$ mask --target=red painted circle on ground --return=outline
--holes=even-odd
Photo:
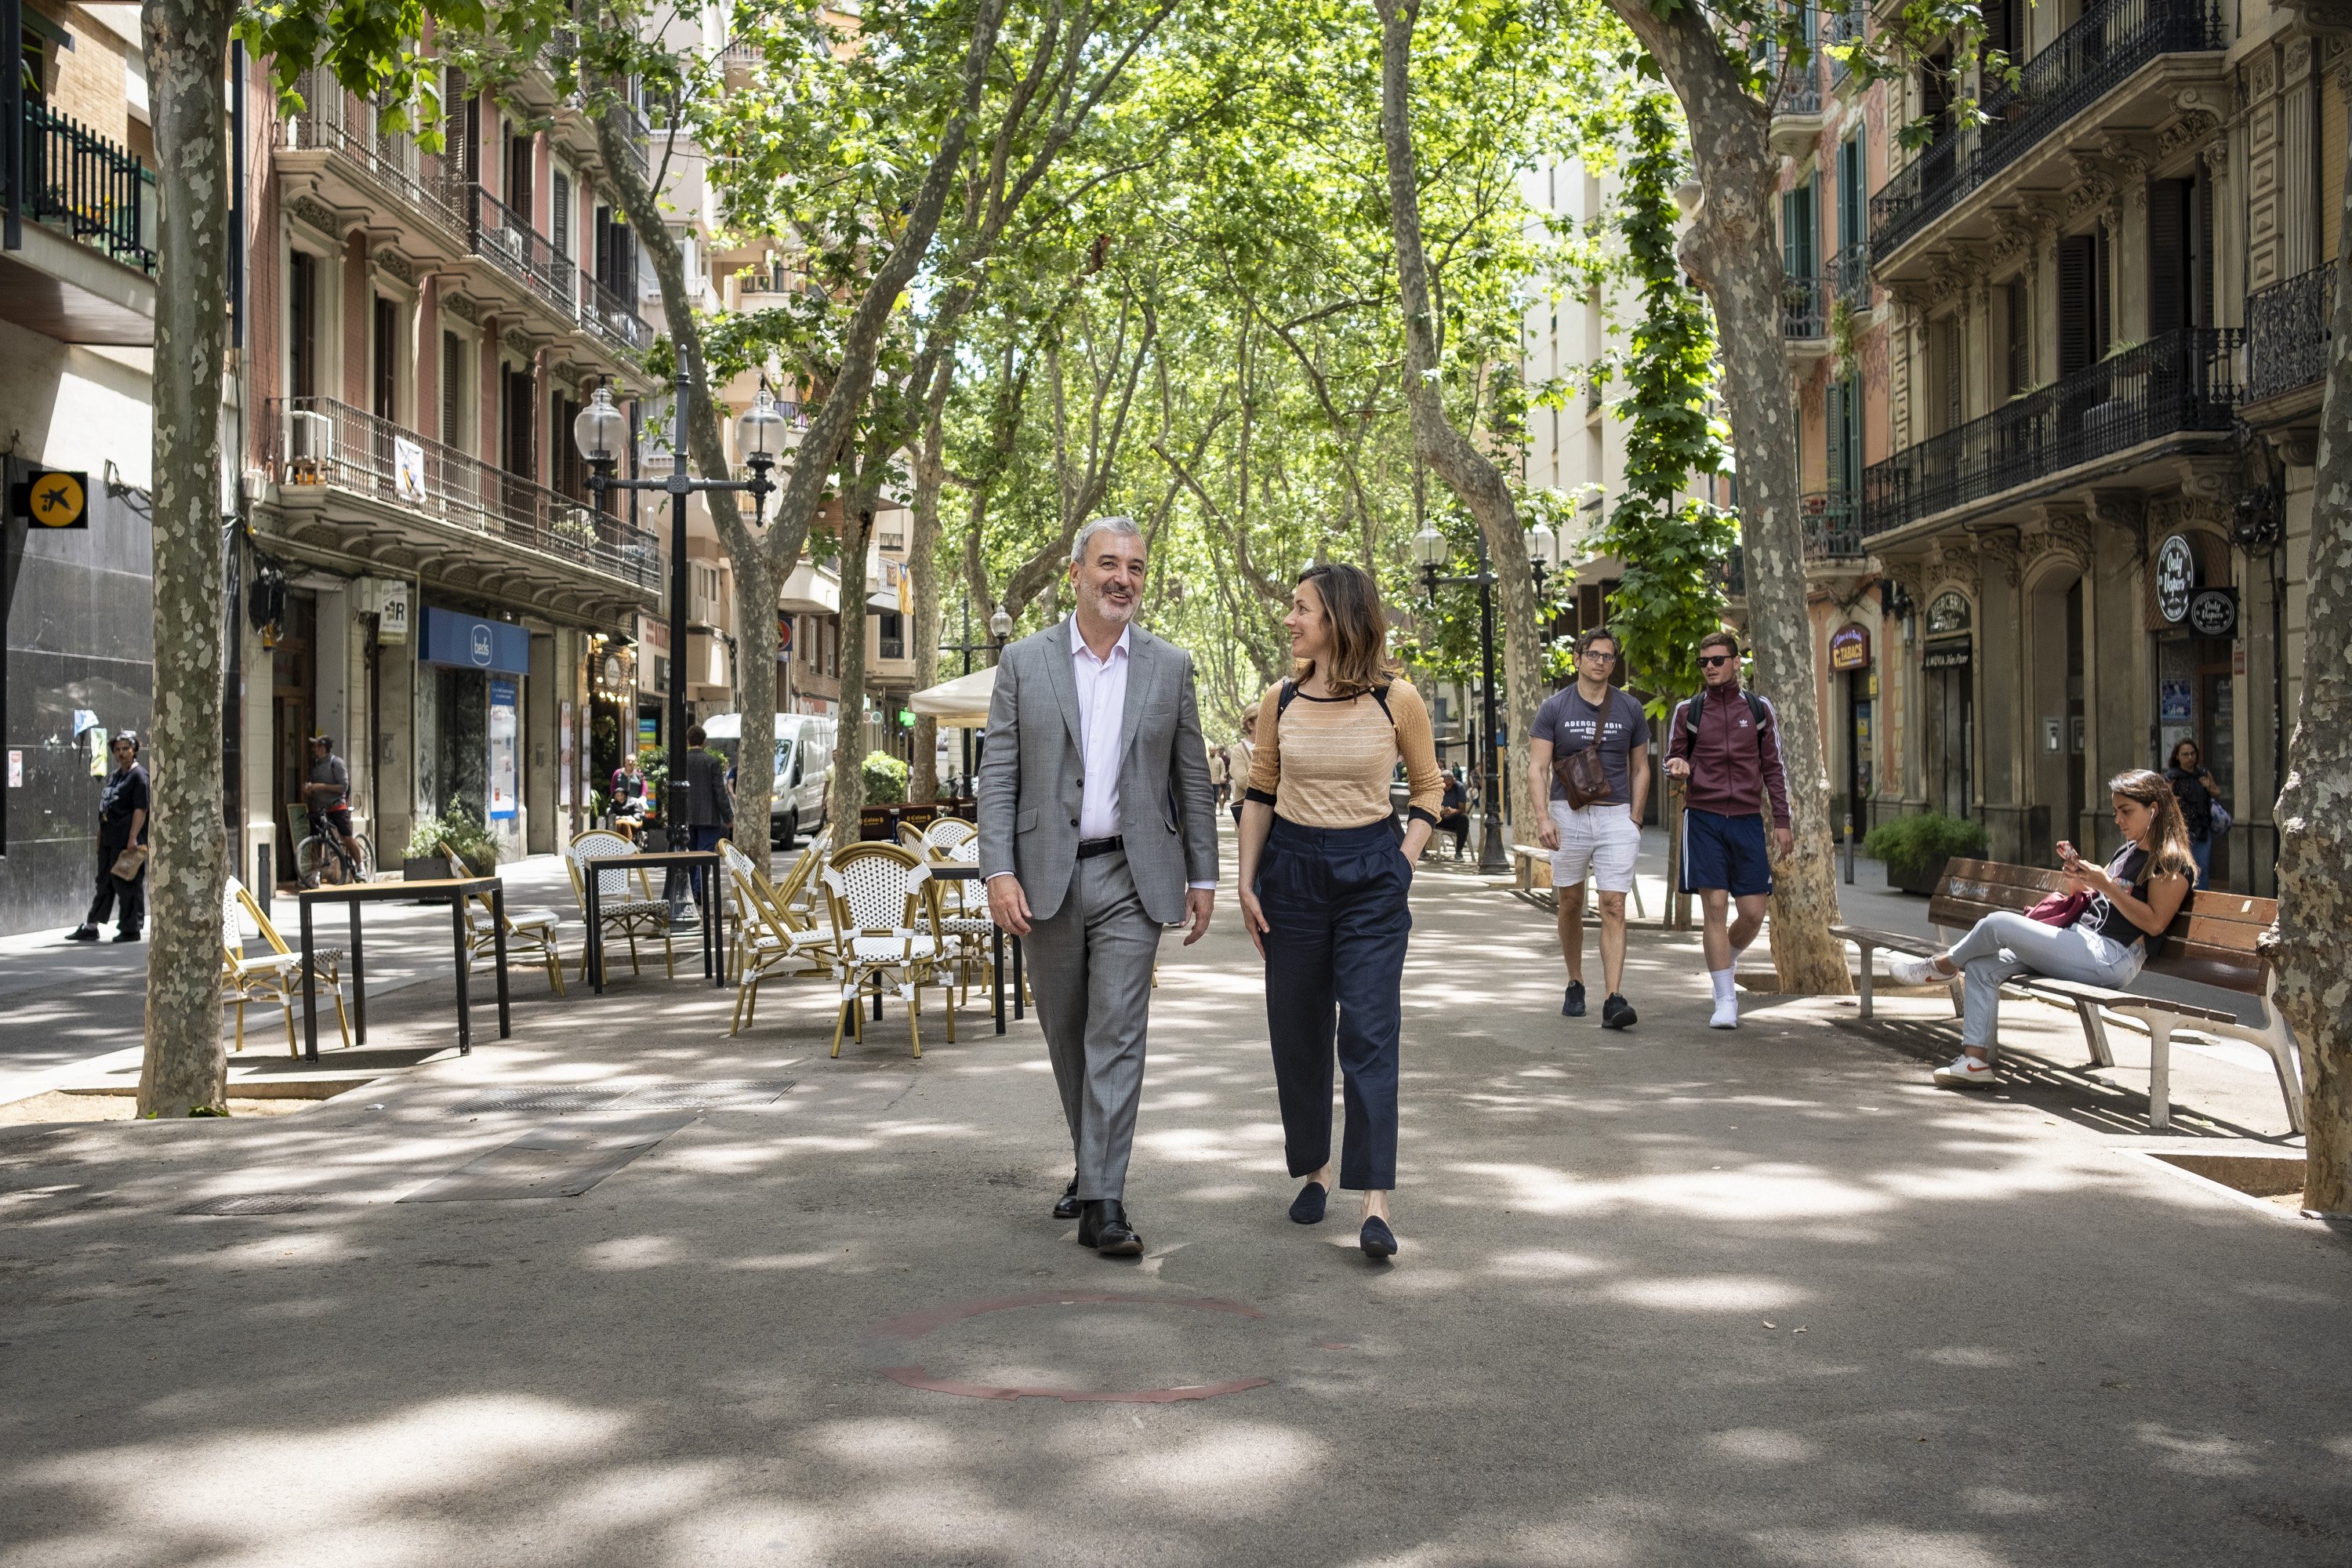
[[[1046,1291],[1016,1296],[957,1302],[887,1320],[873,1329],[877,1337],[911,1342],[944,1326],[990,1313],[1048,1305],[1141,1305],[1222,1312],[1261,1321],[1265,1313],[1236,1302],[1212,1298],[1171,1299],[1129,1293]],[[966,1397],[1010,1401],[1028,1397],[1051,1398],[1075,1403],[1135,1403],[1160,1404],[1201,1400],[1269,1385],[1272,1380],[1259,1376],[1217,1384],[1125,1391],[1076,1390],[1037,1386],[988,1386],[934,1376],[919,1364],[883,1368],[885,1374],[904,1386]]]

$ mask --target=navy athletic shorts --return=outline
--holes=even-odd
[[[1730,816],[1696,809],[1685,809],[1683,820],[1682,889],[1693,893],[1707,889],[1727,889],[1735,898],[1769,894],[1772,888],[1764,821],[1760,816]]]

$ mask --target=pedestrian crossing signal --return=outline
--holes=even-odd
[[[87,472],[37,471],[31,478],[12,488],[12,511],[20,520],[36,528],[88,530]]]

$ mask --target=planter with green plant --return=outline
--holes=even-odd
[[[1862,844],[1864,853],[1885,863],[1889,886],[1923,896],[1931,894],[1949,858],[1982,858],[1989,843],[1981,823],[1931,812],[1895,819],[1871,829]]]
[[[865,798],[867,805],[892,805],[904,803],[910,770],[908,763],[883,752],[876,751],[868,753],[860,764],[865,784]]]
[[[404,879],[415,880],[447,877],[459,871],[477,876],[492,874],[498,862],[497,841],[483,823],[461,808],[452,808],[448,813],[417,819],[404,854]],[[453,867],[444,852],[445,847],[459,856],[463,867]]]

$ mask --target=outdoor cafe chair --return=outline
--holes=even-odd
[[[509,954],[544,963],[553,992],[560,996],[566,995],[557,940],[562,917],[555,910],[543,908],[508,909],[505,919]],[[488,893],[474,893],[464,901],[463,915],[467,926],[469,961],[495,960],[497,939],[493,906]],[[445,841],[439,846],[457,876],[468,875],[467,865],[454,847]]]
[[[232,875],[227,880],[224,895],[222,1003],[236,1007],[235,1049],[241,1052],[245,1039],[246,1007],[251,1003],[275,1001],[283,1010],[290,1054],[299,1056],[292,1002],[303,981],[303,956],[289,946],[244,884]],[[328,988],[334,1002],[345,1047],[352,1046],[349,1020],[340,986],[341,951],[313,947],[316,981]],[[248,922],[268,945],[268,951],[249,955],[245,952]]]
[[[798,949],[821,964],[830,963],[832,944],[812,910],[795,904],[795,900],[808,888],[814,868],[824,861],[822,850],[813,845],[797,858],[782,886],[775,883],[760,864],[730,839],[722,837],[717,845],[724,870],[733,881],[749,884],[784,930],[794,932]],[[730,905],[730,913],[736,922],[730,948],[730,974],[741,978],[741,961],[750,949],[751,926],[746,922],[744,909]]]
[[[600,921],[609,932],[618,932],[627,942],[634,973],[639,973],[637,938],[641,935],[663,941],[668,976],[675,979],[675,958],[667,901],[654,896],[641,867],[636,868],[632,889],[631,868],[597,870]],[[617,832],[594,828],[576,836],[564,852],[574,892],[584,915],[587,907],[583,867],[598,859],[638,854],[639,847]],[[582,979],[587,978],[588,942],[583,942]]]
[[[938,982],[937,965],[941,951],[935,908],[928,896],[929,868],[919,857],[899,846],[884,842],[861,842],[842,847],[823,869],[822,881],[836,943],[832,970],[842,989],[832,1054],[837,1058],[845,1025],[862,1043],[863,995],[868,981],[896,990],[908,1004],[913,1055],[920,1058],[919,1016],[921,987]],[[946,1006],[949,1041],[955,1041],[954,1008]]]
[[[968,1005],[974,975],[993,981],[992,940],[997,928],[985,911],[985,897],[976,881],[934,879],[938,929],[946,944],[945,959],[952,963],[962,984],[962,1001]],[[922,830],[929,859],[975,867],[980,859],[977,828],[970,822],[941,816]]]
[[[759,987],[765,979],[793,963],[808,964],[802,973],[830,975],[834,968],[834,944],[824,934],[804,924],[775,900],[773,889],[759,873],[754,863],[724,838],[719,846],[735,893],[734,904],[741,913],[738,951],[730,956],[737,966],[738,994],[730,1036],[750,1027],[754,1018]]]

